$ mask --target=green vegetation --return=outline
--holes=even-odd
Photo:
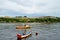
[[[47,18],[49,17],[43,18],[27,18],[25,15],[22,19],[22,17],[18,18],[8,18],[0,17],[0,23],[15,23],[19,22],[23,23],[28,21],[30,23],[34,22],[41,23],[49,23],[60,22],[60,17],[52,18]]]

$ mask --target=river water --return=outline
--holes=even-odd
[[[48,24],[34,23],[29,23],[27,24],[31,26],[31,29],[30,29],[32,32],[32,36],[30,37],[26,38],[26,40],[60,40],[60,23],[56,23]],[[17,40],[16,34],[18,33],[22,33],[22,30],[16,30],[16,26],[20,25],[20,26],[24,24],[25,23],[0,23],[0,40]],[[38,35],[36,37],[35,33],[38,32]],[[22,40],[24,40],[23,38]]]

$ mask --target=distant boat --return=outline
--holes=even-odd
[[[16,29],[30,29],[30,26],[28,25],[24,26],[17,26]]]

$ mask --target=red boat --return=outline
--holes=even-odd
[[[30,33],[25,35],[17,34],[17,40],[22,40],[20,39],[26,38],[32,35],[31,31]]]

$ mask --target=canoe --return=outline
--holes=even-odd
[[[19,39],[20,38],[21,39],[26,38],[32,35],[32,33],[30,33],[25,35],[17,34],[17,38]]]

